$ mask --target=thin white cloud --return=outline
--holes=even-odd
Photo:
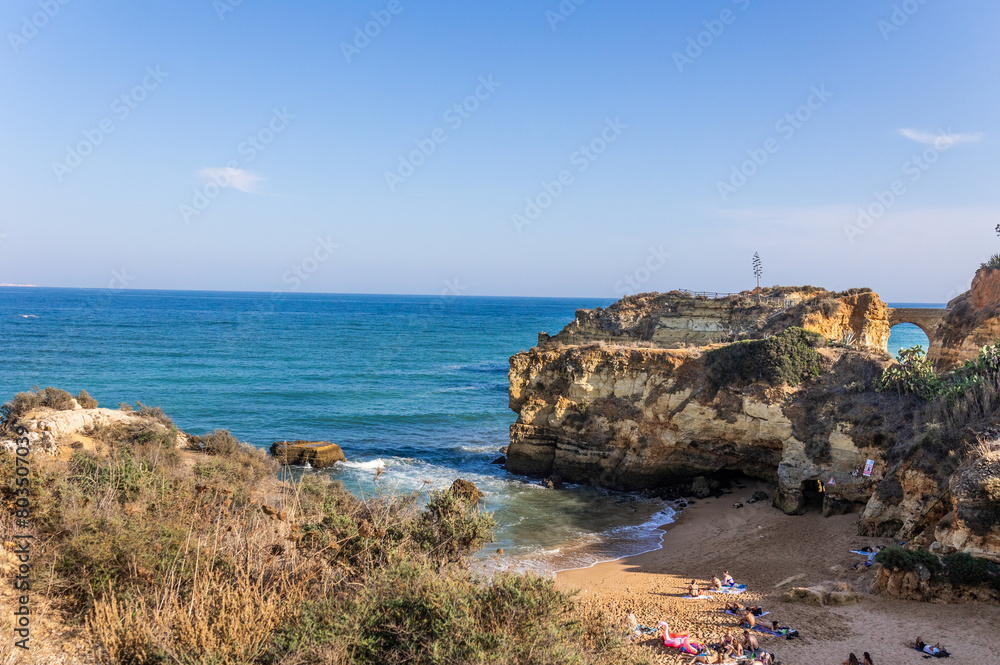
[[[984,138],[984,134],[980,132],[976,133],[953,133],[949,130],[935,133],[908,128],[903,128],[898,131],[902,136],[922,144],[930,146],[943,145],[950,146],[963,143],[972,143],[980,141]]]
[[[256,190],[258,183],[264,179],[260,176],[242,169],[229,167],[204,167],[198,171],[198,175],[204,180],[205,184],[213,183],[221,188],[231,187],[243,192],[251,194],[260,193]]]

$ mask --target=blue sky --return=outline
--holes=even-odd
[[[1000,4],[983,0],[846,0],[834,3],[785,0],[492,2],[188,0],[154,3],[7,0],[0,11],[0,88],[0,282],[61,286],[379,293],[614,297],[639,290],[738,290],[752,287],[751,256],[760,251],[766,283],[872,287],[888,300],[942,302],[966,288],[978,263],[1000,250],[997,175],[1000,104]]]

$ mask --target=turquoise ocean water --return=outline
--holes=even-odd
[[[392,491],[408,492],[447,487],[457,476],[471,480],[486,493],[486,508],[495,512],[499,525],[495,542],[480,555],[486,561],[497,547],[505,549],[500,565],[549,571],[579,566],[655,548],[673,511],[660,501],[578,487],[555,493],[491,464],[508,440],[508,429],[516,415],[507,408],[507,358],[536,344],[538,331],[556,332],[573,319],[576,308],[606,306],[611,300],[288,294],[0,288],[0,401],[37,384],[90,392],[105,407],[135,401],[163,407],[181,429],[196,434],[223,427],[258,447],[287,439],[330,440],[342,445],[349,462],[326,472],[359,492]],[[897,326],[889,347],[922,343],[912,330]],[[379,467],[385,470],[377,486],[371,480]]]

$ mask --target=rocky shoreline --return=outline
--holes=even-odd
[[[826,516],[860,512],[859,533],[903,540],[941,555],[960,552],[1000,562],[1000,513],[989,501],[989,482],[1000,484],[1000,447],[984,419],[951,429],[938,429],[921,398],[876,389],[887,368],[899,365],[885,351],[892,312],[875,293],[862,289],[837,294],[811,287],[765,291],[757,305],[753,293],[710,299],[677,293],[630,296],[604,309],[582,311],[556,336],[540,333],[538,346],[510,357],[509,405],[519,416],[511,428],[505,467],[512,472],[622,490],[660,490],[687,486],[736,475],[776,484],[773,505],[790,515],[816,509]],[[940,368],[973,359],[980,348],[974,345],[1000,330],[1000,270],[980,270],[971,290],[952,301],[933,333],[931,362]]]

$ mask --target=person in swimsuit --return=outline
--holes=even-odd
[[[861,663],[861,665],[874,665],[870,655],[869,652],[864,652],[863,657]]]
[[[734,613],[735,614],[742,614],[745,609],[741,604],[735,602],[731,604],[727,603],[725,606],[725,611]]]
[[[735,585],[735,581],[726,570],[724,572],[722,583],[727,586],[731,586]]]
[[[722,591],[722,584],[717,576],[713,576],[712,580],[712,584],[709,590],[716,591]]]
[[[760,657],[752,661],[750,665],[773,665],[773,659],[770,653],[766,652],[763,652]]]
[[[743,634],[744,644],[747,651],[751,653],[756,652],[760,648],[759,643],[755,636],[748,631],[744,629]]]
[[[749,629],[753,629],[755,627],[756,623],[755,617],[751,610],[748,607],[744,612],[742,620],[742,625]]]
[[[700,590],[695,580],[692,579],[690,584],[687,586],[689,596],[695,598],[701,595]]]
[[[844,665],[860,665],[859,661],[856,655],[852,651],[849,655],[849,659],[842,664]]]

